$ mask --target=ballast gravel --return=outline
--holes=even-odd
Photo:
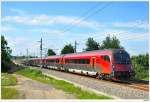
[[[115,96],[120,98],[123,99],[148,99],[149,97],[149,92],[144,91],[142,90],[136,89],[129,87],[124,86],[122,85],[123,86],[116,84],[112,83],[94,79],[90,77],[86,77],[79,75],[69,73],[58,71],[46,69],[42,69],[38,67],[33,67],[35,68],[42,71],[43,72],[57,77],[63,79],[82,85],[86,87],[91,88],[95,90],[99,91],[103,93],[105,93],[111,96]]]

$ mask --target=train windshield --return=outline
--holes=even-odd
[[[118,64],[131,64],[130,58],[128,53],[124,51],[120,51],[116,53],[114,53],[114,55],[115,63]]]

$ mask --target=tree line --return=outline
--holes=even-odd
[[[149,54],[147,53],[145,54],[141,54],[137,56],[132,56],[131,58],[133,70],[134,71],[133,74],[134,78],[139,79],[143,79],[148,80],[149,78]]]
[[[9,46],[8,48],[8,44],[4,37],[5,36],[1,36],[1,71],[3,72],[7,72],[9,70],[12,63],[11,58],[11,54],[12,50],[11,50]]]
[[[117,49],[123,48],[120,44],[119,38],[118,40],[115,36],[110,37],[112,36],[108,35],[102,42],[102,44],[100,44],[97,42],[91,37],[88,38],[86,42],[86,46],[85,51],[99,50],[108,49],[112,48]],[[75,47],[73,45],[69,44],[67,45],[65,45],[61,51],[61,55],[62,54],[74,53],[75,49]],[[52,49],[48,49],[47,55],[49,56],[53,55],[57,55],[56,54]]]

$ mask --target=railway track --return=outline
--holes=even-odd
[[[133,80],[127,81],[123,81],[117,82],[119,81],[115,82],[117,81],[113,81],[101,80],[94,77],[89,76],[82,74],[67,72],[61,71],[61,72],[69,74],[79,75],[84,77],[93,78],[93,80],[97,80],[106,82],[115,84],[120,85],[122,85],[126,87],[131,87],[132,88],[141,90],[146,91],[148,92],[149,90],[149,82],[147,81]],[[47,69],[50,70],[55,70],[53,69]],[[59,71],[57,70],[56,70],[54,71]],[[18,62],[17,64],[19,64]]]
[[[51,69],[43,68],[49,70],[58,71],[64,73],[77,75],[88,78],[92,78],[92,80],[98,80],[102,82],[105,82],[114,84],[123,86],[132,88],[142,90],[148,92],[149,92],[149,82],[147,81],[139,81],[135,80],[125,81],[115,81],[105,80],[101,80],[97,78],[90,76],[89,76],[82,74],[75,73],[62,71],[53,69]]]
[[[141,90],[149,92],[149,82],[143,81],[132,80],[128,81],[115,81],[105,80],[101,80],[97,78],[90,76],[82,74],[75,73],[62,71],[61,72],[64,73],[70,74],[79,75],[83,77],[92,78],[93,80],[97,80],[109,83],[120,85],[127,87],[128,87]],[[60,72],[59,70],[49,69],[45,68],[43,69],[58,71]]]

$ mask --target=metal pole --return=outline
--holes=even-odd
[[[75,40],[75,44],[74,53],[76,53],[76,46],[77,44]]]
[[[75,39],[75,44],[74,53],[78,52],[77,51],[77,46],[78,44]]]
[[[45,49],[45,57],[47,57],[47,49]]]
[[[28,47],[27,50],[26,49],[27,52],[26,61],[28,64]]]
[[[40,52],[41,64],[41,68],[42,66],[42,39],[41,37],[40,46]]]

